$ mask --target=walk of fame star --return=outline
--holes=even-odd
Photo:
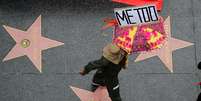
[[[82,101],[111,101],[110,96],[109,98],[108,92],[106,87],[102,87],[96,88],[98,89],[94,92],[92,92],[82,89],[70,86],[70,87],[74,92],[80,99]]]
[[[135,62],[142,61],[149,58],[156,56],[158,56],[160,59],[165,65],[170,72],[173,72],[173,67],[172,56],[172,52],[178,49],[179,49],[193,45],[193,43],[188,42],[184,41],[171,37],[171,27],[170,18],[169,15],[167,19],[166,19],[164,23],[165,31],[167,34],[168,35],[167,40],[164,45],[161,49],[155,50],[148,52],[143,52],[136,58]]]
[[[3,26],[12,38],[15,40],[16,44],[8,54],[3,60],[4,61],[10,60],[19,57],[24,56],[26,55],[33,63],[40,72],[42,72],[41,54],[42,50],[45,50],[50,48],[59,46],[64,44],[64,43],[53,40],[46,38],[41,35],[41,17],[40,15],[30,27],[29,27],[27,31],[23,31],[18,29],[3,25]]]

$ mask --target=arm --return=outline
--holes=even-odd
[[[108,64],[109,64],[109,61],[103,57],[102,57],[98,60],[92,61],[90,62],[84,67],[83,74],[87,74],[91,71],[99,68],[102,68]]]
[[[119,65],[124,69],[126,69],[128,66],[128,54],[126,54],[120,62]]]

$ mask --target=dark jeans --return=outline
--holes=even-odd
[[[110,97],[112,101],[121,101],[120,93],[119,92],[119,84],[118,77],[107,77],[103,74],[101,70],[98,70],[94,76],[92,82],[92,91],[95,91],[98,86],[106,86]]]

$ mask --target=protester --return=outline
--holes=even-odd
[[[127,61],[128,53],[122,49],[117,46],[117,45],[111,43],[107,45],[103,48],[103,53],[101,58],[97,60],[89,62],[80,72],[81,75],[85,75],[89,73],[91,71],[97,69],[97,70],[94,76],[93,75],[92,86],[92,91],[95,91],[97,87],[102,86],[106,86],[110,97],[112,101],[122,101],[119,90],[119,84],[118,75],[121,69],[124,68],[124,70],[127,66]]]

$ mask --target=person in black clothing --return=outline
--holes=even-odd
[[[201,69],[201,62],[199,62],[197,67],[200,71]]]
[[[106,86],[110,97],[112,101],[122,101],[121,98],[119,90],[119,86],[118,75],[121,69],[123,68],[125,69],[126,67],[128,54],[122,49],[120,48],[116,45],[111,43],[104,47],[103,52],[103,54],[101,58],[97,60],[89,62],[80,72],[81,75],[85,75],[89,73],[91,71],[97,69],[97,70],[94,76],[93,75],[92,84],[92,91],[95,91],[98,86]]]
[[[201,101],[201,92],[198,96],[197,101]]]
[[[197,101],[201,101],[201,92],[198,96]],[[197,68],[201,70],[201,63],[200,61],[197,67]],[[199,85],[201,89],[201,82]]]

